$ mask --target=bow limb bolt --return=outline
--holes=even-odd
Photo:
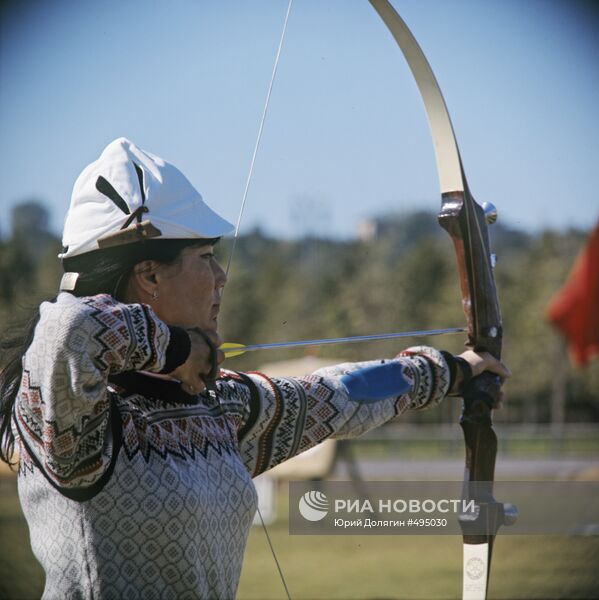
[[[369,0],[372,5],[388,28],[404,55],[420,91],[426,110],[433,140],[442,196],[442,204],[438,219],[453,241],[456,254],[463,308],[466,315],[468,332],[467,346],[479,352],[485,351],[500,359],[502,344],[502,322],[494,277],[484,210],[475,201],[469,191],[451,121],[440,89],[430,65],[412,33],[387,0]],[[515,507],[496,502],[493,496],[494,471],[497,448],[497,438],[492,426],[492,409],[499,399],[501,383],[498,377],[490,373],[484,373],[470,381],[464,392],[463,408],[460,422],[464,435],[466,450],[466,459],[463,496],[467,501],[473,500],[478,507],[476,514],[460,516],[464,545],[463,598],[470,600],[484,600],[487,591],[494,538],[501,524],[512,524],[516,517]]]

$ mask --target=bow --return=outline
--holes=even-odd
[[[449,233],[454,245],[458,269],[463,308],[467,319],[468,347],[479,352],[488,352],[500,359],[502,344],[502,320],[493,272],[493,258],[490,252],[485,211],[473,198],[468,187],[451,121],[441,91],[428,61],[411,32],[387,0],[369,0],[393,36],[405,57],[424,101],[433,140],[442,196],[442,204],[438,219],[441,226]],[[494,537],[501,525],[514,523],[517,514],[514,506],[496,502],[493,496],[494,471],[497,448],[497,438],[492,426],[492,409],[499,400],[501,381],[497,376],[487,372],[472,380],[463,392],[463,408],[460,422],[464,435],[466,450],[466,459],[463,496],[466,501],[475,501],[476,514],[465,514],[460,517],[464,546],[463,597],[472,600],[485,599],[487,590]]]

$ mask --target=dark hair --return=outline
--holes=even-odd
[[[79,297],[108,293],[118,300],[123,300],[122,293],[134,266],[143,260],[154,260],[164,264],[175,264],[180,258],[181,252],[187,247],[201,245],[214,245],[220,238],[206,239],[149,240],[137,243],[94,251],[62,260],[65,272],[75,272],[79,274],[75,288],[71,293]],[[9,464],[15,441],[11,426],[12,414],[22,375],[22,358],[32,341],[35,329],[40,317],[38,308],[31,318],[22,326],[12,328],[0,338],[0,459]],[[56,296],[49,301],[54,303]]]

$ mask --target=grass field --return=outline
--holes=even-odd
[[[456,599],[461,597],[461,538],[452,536],[289,536],[287,529],[285,497],[282,493],[280,500],[281,517],[268,528],[293,599]],[[599,597],[599,537],[504,536],[498,539],[496,544],[489,597],[496,599],[575,599]],[[12,477],[0,476],[0,600],[40,598],[43,587],[43,573],[29,550],[27,526],[22,517],[16,493],[16,480]],[[284,597],[284,591],[262,529],[255,526],[250,537],[238,595],[239,600],[270,600]]]

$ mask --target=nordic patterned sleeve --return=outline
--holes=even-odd
[[[126,305],[118,303],[108,295],[80,298],[62,292],[55,302],[44,302],[40,308],[40,319],[35,330],[33,341],[23,359],[23,375],[15,407],[15,425],[23,443],[53,485],[62,488],[86,487],[95,483],[106,471],[113,455],[114,433],[110,427],[111,413],[110,393],[107,388],[107,379],[110,374],[142,369],[158,371],[163,367],[169,339],[169,328],[157,318],[148,306],[138,304]]]
[[[309,376],[289,378],[271,378],[259,373],[234,374],[222,381],[219,389],[225,405],[235,397],[245,399],[244,408],[237,417],[240,454],[253,477],[329,438],[345,438],[356,437],[396,417],[409,409],[422,409],[438,404],[448,392],[450,376],[448,365],[440,352],[432,348],[422,346],[409,349],[392,361],[400,364],[403,377],[410,383],[410,389],[402,395],[374,401],[351,398],[341,380],[342,376],[357,369],[390,362],[385,360],[360,363],[349,363],[321,369]],[[236,411],[232,403],[228,410]]]

